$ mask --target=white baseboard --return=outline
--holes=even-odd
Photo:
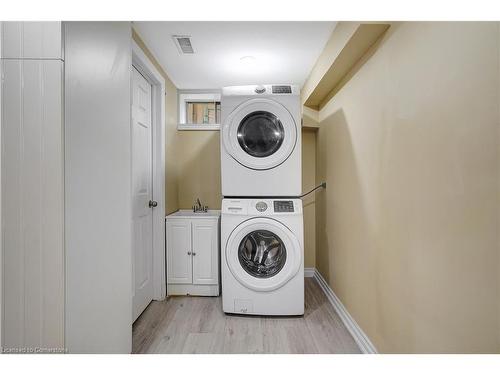
[[[316,270],[314,267],[305,267],[304,270],[304,277],[310,278],[314,277]]]
[[[305,268],[305,277],[314,277],[327,297],[329,301],[356,342],[362,353],[369,354],[376,354],[378,353],[375,347],[354,319],[349,313],[338,297],[335,294],[318,270],[314,268]]]

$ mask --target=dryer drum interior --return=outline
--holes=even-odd
[[[269,278],[279,273],[286,263],[287,252],[284,244],[280,237],[273,233],[267,230],[258,230],[248,233],[241,241],[238,250],[238,258],[241,265],[246,272],[255,277],[260,278]]]

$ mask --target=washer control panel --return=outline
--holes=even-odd
[[[281,199],[277,197],[275,199],[262,197],[246,198],[225,198],[222,200],[221,215],[235,215],[249,217],[255,216],[262,217],[284,216],[289,215],[299,215],[303,213],[302,200],[294,198],[282,197]]]
[[[256,206],[257,211],[262,212],[266,211],[268,207],[267,203],[263,202],[264,201],[260,201],[256,203],[255,208]]]
[[[293,201],[289,200],[288,201],[282,200],[275,200],[274,203],[274,212],[294,212],[294,208]]]

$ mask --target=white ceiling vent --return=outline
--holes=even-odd
[[[181,54],[194,54],[194,50],[192,46],[191,39],[192,38],[188,35],[173,35],[172,37],[178,49]]]

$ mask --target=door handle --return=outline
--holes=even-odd
[[[158,203],[157,201],[151,200],[149,202],[149,208],[152,208],[157,207]]]
[[[187,252],[188,255],[192,255],[192,253],[191,252]]]
[[[197,254],[194,252],[191,254],[194,256]]]

